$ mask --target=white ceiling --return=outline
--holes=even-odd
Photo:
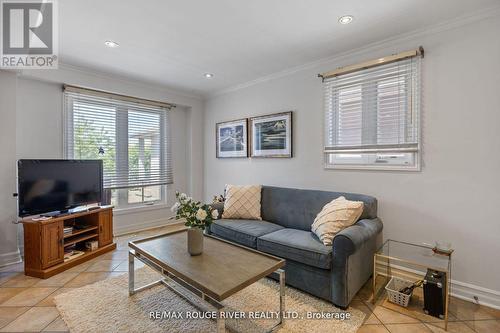
[[[208,95],[217,91],[293,67],[337,54],[397,35],[419,29],[499,4],[499,0],[258,0],[133,0],[60,0],[60,60],[65,64],[78,66],[172,87],[199,94]],[[343,26],[338,23],[338,17],[347,14],[353,15],[355,19],[351,24]],[[113,49],[104,46],[104,41],[109,39],[118,42],[120,47]],[[214,73],[215,77],[209,80],[202,77],[205,72]]]

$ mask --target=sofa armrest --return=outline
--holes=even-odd
[[[373,255],[381,245],[382,241],[382,232],[383,226],[381,221],[377,218],[373,219],[364,219],[338,233],[334,238],[332,248],[333,253],[332,272],[332,302],[336,305],[342,308],[347,307],[354,296],[365,283],[373,273]]]
[[[338,255],[348,256],[354,253],[359,249],[364,246],[366,242],[375,237],[382,231],[383,227],[382,222],[377,218],[373,219],[366,219],[360,220],[353,225],[343,230],[336,235],[333,240],[333,255],[340,254]]]

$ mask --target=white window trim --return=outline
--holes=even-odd
[[[114,215],[126,215],[131,213],[142,212],[161,210],[166,209],[170,209],[171,206],[165,202],[161,202],[157,202],[149,205],[141,204],[137,204],[136,206],[122,207],[116,207],[113,211]]]
[[[398,165],[376,164],[329,164],[326,160],[329,156],[324,156],[325,159],[324,164],[324,169],[329,170],[361,170],[384,171],[421,171],[421,149],[415,154],[415,165],[408,166]]]
[[[128,195],[123,197],[118,194],[118,204],[115,210],[119,211],[124,210],[148,210],[161,209],[156,207],[163,205],[167,206],[168,200],[168,188],[167,190],[168,185],[161,185],[160,196],[161,199],[152,201],[137,203],[128,203]],[[127,191],[130,189],[126,188],[124,189],[115,189],[118,191],[122,190]],[[122,203],[120,199],[124,200]],[[148,208],[150,209],[143,209]]]

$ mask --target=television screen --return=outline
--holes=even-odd
[[[18,161],[18,195],[19,215],[20,217],[55,211],[66,210],[82,205],[94,203],[100,203],[103,189],[102,181],[103,169],[102,160],[30,160],[24,159]]]

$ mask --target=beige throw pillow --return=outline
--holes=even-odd
[[[323,208],[317,215],[311,228],[313,232],[317,235],[324,245],[332,245],[333,237],[339,232],[357,222],[363,211],[364,202],[347,200],[342,196],[326,204]]]
[[[249,185],[245,186],[227,185],[226,188],[226,196],[222,218],[229,219],[248,219],[261,220],[261,185]]]

